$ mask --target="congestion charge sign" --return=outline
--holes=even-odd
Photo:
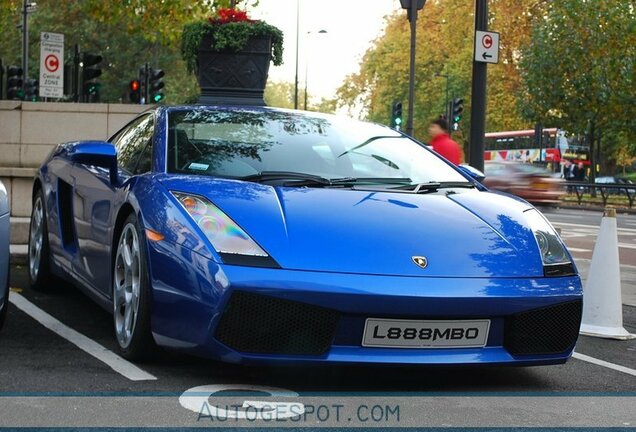
[[[63,87],[64,79],[63,74],[64,44],[64,35],[55,33],[42,32],[40,42],[40,64],[39,97],[48,97],[59,98],[63,97]]]
[[[476,31],[475,36],[474,59],[476,62],[493,63],[498,63],[499,51],[499,33],[495,32]]]

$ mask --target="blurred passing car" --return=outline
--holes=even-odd
[[[547,169],[533,165],[524,163],[486,161],[485,170],[486,178],[482,183],[491,189],[497,190],[515,195],[535,204],[545,204],[556,203],[564,193],[562,186],[562,180],[553,176]]]
[[[2,182],[0,182],[0,330],[2,327],[6,316],[7,310],[9,290],[9,225],[10,221],[8,199],[6,190]]]
[[[610,185],[623,186],[634,185],[633,181],[628,179],[611,176],[602,176],[595,179],[595,184]],[[636,193],[636,184],[635,188],[623,189],[616,189],[607,191],[610,194],[614,194],[618,195],[626,193],[626,189],[630,194]]]

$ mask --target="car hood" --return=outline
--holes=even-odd
[[[532,207],[524,202],[493,193],[467,189],[443,190],[436,193],[417,194],[326,188],[304,188],[276,187],[248,182],[185,176],[166,176],[161,181],[168,190],[187,192],[205,196],[234,220],[285,269],[311,271],[430,277],[539,277],[544,274],[537,244],[525,221],[524,212]],[[413,257],[426,257],[428,265],[423,269],[415,264]]]

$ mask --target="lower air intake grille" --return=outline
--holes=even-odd
[[[240,352],[270,354],[319,355],[326,352],[332,344],[340,314],[332,310],[293,301],[239,291],[235,291],[232,295],[224,311],[216,330],[215,338],[226,345]]]
[[[582,315],[582,301],[577,300],[515,314],[506,319],[504,343],[505,348],[513,355],[548,354],[555,354],[564,352],[572,348],[577,339]]]

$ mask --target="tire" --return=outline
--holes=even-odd
[[[40,291],[46,291],[52,287],[54,280],[50,270],[50,254],[44,195],[42,189],[38,189],[34,195],[29,231],[28,256],[29,280],[31,288]]]
[[[5,289],[4,298],[4,305],[2,309],[1,311],[0,309],[0,332],[2,329],[6,318],[8,307],[9,309],[9,275],[7,271],[7,278],[6,283],[4,289]]]
[[[126,219],[123,224],[116,243],[116,251],[113,262],[112,271],[113,317],[116,338],[120,354],[127,359],[135,361],[149,360],[156,351],[156,345],[152,336],[150,321],[150,309],[151,298],[145,246],[140,226],[135,214],[130,214]]]

